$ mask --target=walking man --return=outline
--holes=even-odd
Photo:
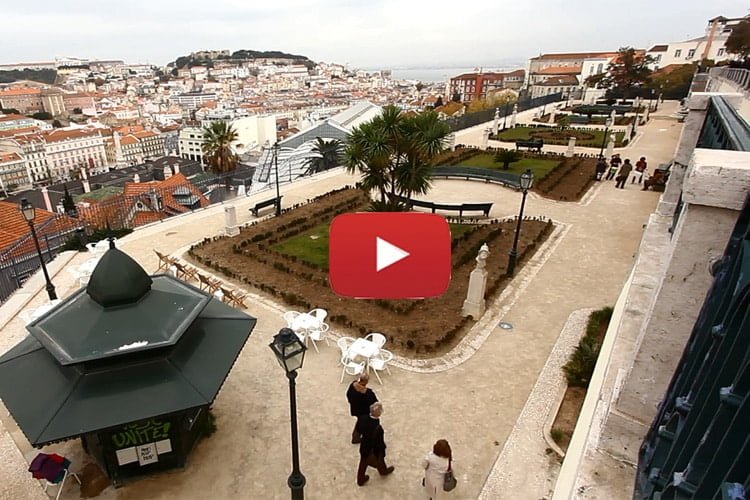
[[[371,405],[379,400],[373,391],[367,387],[369,380],[369,376],[364,372],[358,379],[351,383],[347,391],[346,396],[350,406],[350,414],[358,420],[361,417],[369,415]],[[361,435],[356,422],[352,433],[351,444],[357,444],[361,442]]]
[[[621,166],[617,177],[616,188],[624,189],[625,184],[628,179],[633,168],[632,164],[630,163],[630,159],[625,159],[623,165]]]
[[[644,174],[647,169],[647,163],[645,157],[640,157],[640,159],[636,162],[635,166],[635,170],[632,177],[631,183],[635,183],[636,181],[641,184]]]
[[[387,466],[385,462],[386,446],[384,439],[384,432],[379,420],[382,413],[382,404],[378,402],[371,404],[369,414],[358,419],[358,425],[362,438],[360,444],[360,459],[357,472],[357,485],[362,486],[369,480],[369,476],[365,474],[368,466],[375,467],[381,476],[386,476],[392,473],[396,467],[392,466]]]
[[[610,160],[610,168],[608,174],[607,172],[606,181],[614,178],[619,168],[622,163],[622,161],[619,154],[614,154]]]

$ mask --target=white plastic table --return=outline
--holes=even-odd
[[[358,356],[366,359],[368,368],[369,371],[369,360],[380,352],[380,347],[376,344],[364,338],[359,338],[348,348],[348,354],[350,358],[356,357]]]
[[[320,321],[313,316],[307,313],[301,313],[300,315],[293,319],[291,327],[296,333],[305,332],[308,330],[318,328],[320,327]]]

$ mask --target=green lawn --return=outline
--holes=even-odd
[[[457,165],[487,168],[520,175],[528,169],[531,169],[536,179],[540,180],[561,162],[554,160],[549,160],[528,158],[524,158],[516,162],[510,164],[508,170],[502,170],[502,163],[496,163],[494,160],[494,154],[480,154],[461,162]]]
[[[517,127],[504,130],[498,134],[498,140],[508,142],[513,142],[517,140],[527,140],[535,138],[531,134],[535,132],[546,135],[542,137],[545,144],[567,145],[570,136],[577,136],[576,146],[589,147],[600,147],[604,137],[604,130],[582,130],[574,128],[570,128],[563,130],[550,127]],[[615,133],[615,147],[621,147],[625,133],[620,131]],[[549,134],[555,134],[555,137],[550,137]]]
[[[328,267],[328,256],[329,224],[323,224],[304,233],[288,239],[273,246],[272,249],[278,251],[287,255],[294,256],[309,263],[315,264],[325,269]],[[449,224],[452,237],[456,238],[473,227],[473,225],[465,224]]]

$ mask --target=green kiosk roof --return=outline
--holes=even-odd
[[[46,314],[27,326],[31,335],[0,357],[0,397],[31,443],[36,446],[127,423],[212,403],[256,323],[254,318],[221,302],[190,285],[167,275],[148,276],[136,262],[119,250],[111,249],[102,257],[87,288],[79,290]]]

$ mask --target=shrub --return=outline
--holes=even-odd
[[[590,382],[600,350],[603,338],[599,338],[599,332],[606,328],[610,321],[613,309],[609,306],[590,313],[585,334],[563,368],[569,386],[573,386],[587,388]]]
[[[561,442],[564,436],[564,432],[561,429],[557,428],[552,428],[550,431],[550,435],[554,441],[558,444]]]

